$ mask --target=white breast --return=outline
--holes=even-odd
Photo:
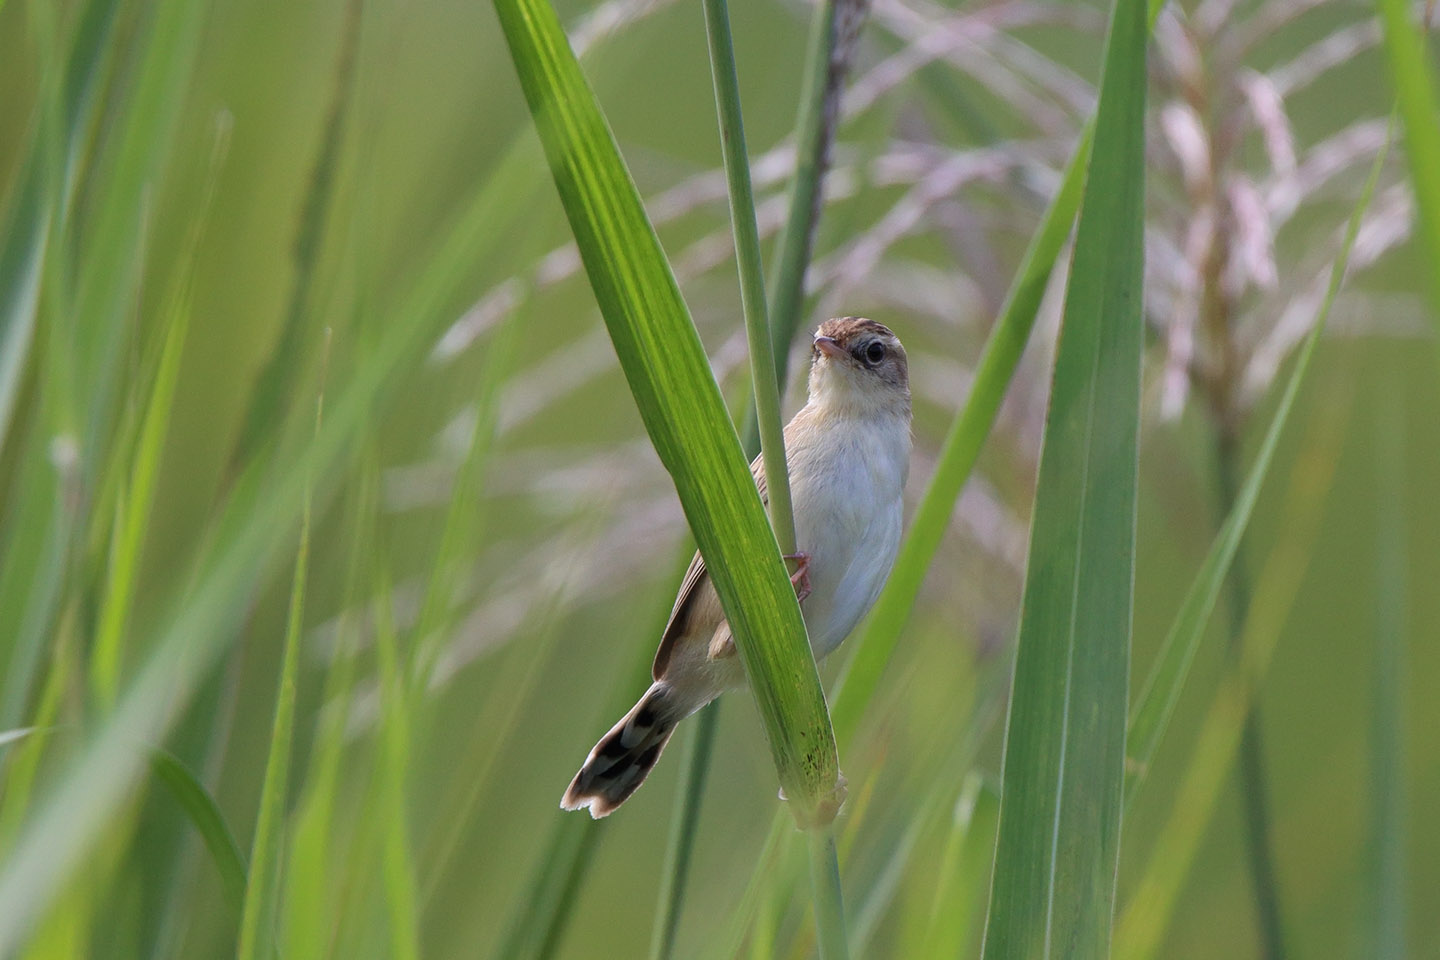
[[[796,433],[787,451],[799,549],[810,554],[811,593],[803,605],[807,628],[817,659],[836,649],[874,603],[892,567],[901,538],[903,519],[903,490],[908,469],[910,438],[908,422],[889,417],[864,421],[830,421]]]

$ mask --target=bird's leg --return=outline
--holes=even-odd
[[[808,570],[810,561],[810,554],[802,551],[791,554],[784,555],[784,560],[796,562],[796,570],[789,578],[796,589],[797,601],[802,601],[812,592]]]

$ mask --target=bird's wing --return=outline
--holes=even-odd
[[[706,589],[711,589],[705,562],[701,554],[697,551],[685,573],[652,666],[652,676],[657,681],[662,678],[668,665],[675,642],[689,632],[689,621],[699,598]],[[750,465],[762,502],[768,506],[768,495],[761,455],[757,455]]]

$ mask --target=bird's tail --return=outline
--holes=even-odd
[[[661,681],[653,684],[630,711],[597,743],[572,781],[561,802],[562,809],[575,810],[588,807],[592,817],[598,819],[611,813],[637,789],[649,774],[684,713],[671,709],[669,685]]]

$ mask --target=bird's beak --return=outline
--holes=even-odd
[[[814,338],[814,347],[829,357],[834,358],[842,357],[845,353],[844,350],[834,338],[821,336]]]

